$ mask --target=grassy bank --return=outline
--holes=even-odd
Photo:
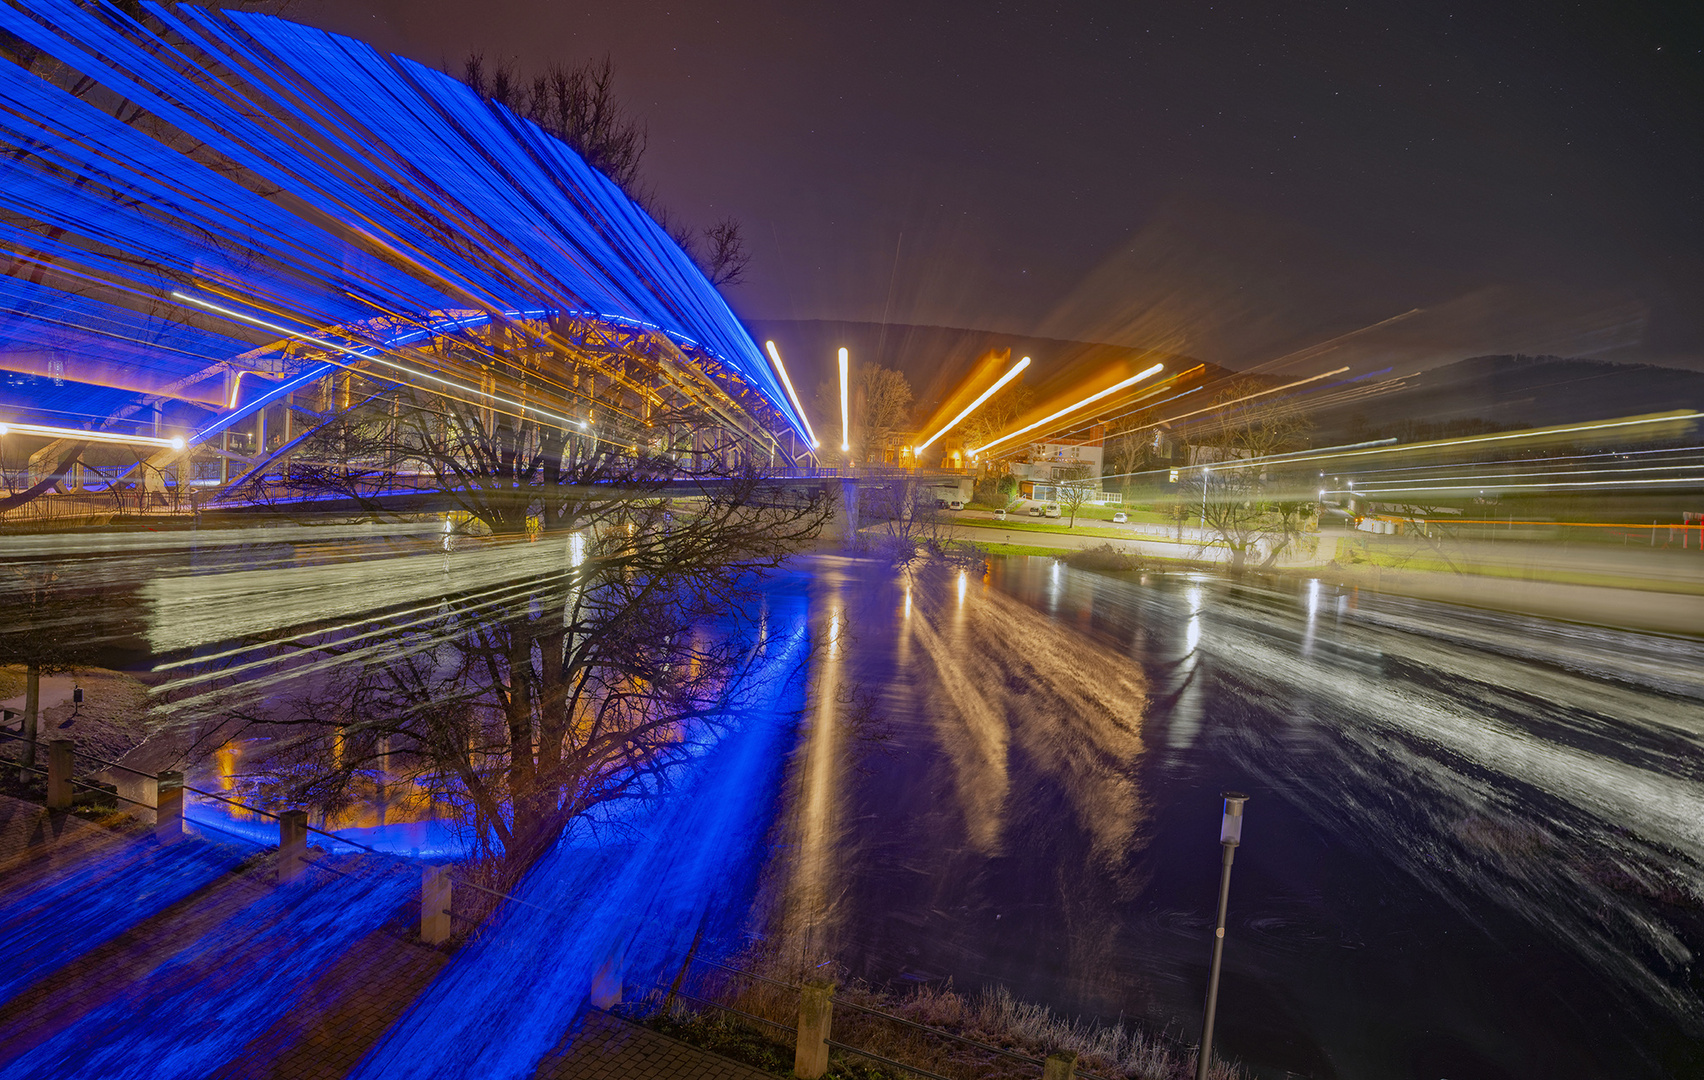
[[[1034,1080],[1040,1069],[1034,1060],[1059,1051],[1076,1053],[1078,1075],[1114,1080],[1188,1080],[1194,1076],[1194,1048],[1125,1023],[1106,1025],[1059,1017],[1043,1006],[1020,1002],[1002,987],[971,994],[925,986],[901,995],[855,983],[834,991],[840,1001],[884,1014],[880,1016],[844,1006],[835,1009],[831,1039],[952,1080]],[[791,1077],[794,1058],[792,1030],[797,1020],[797,992],[733,979],[712,977],[702,984],[694,980],[692,995],[738,1010],[746,1016],[676,998],[672,1005],[624,1005],[623,1015],[680,1041],[706,1049],[776,1076]],[[837,1080],[903,1080],[913,1073],[835,1049],[826,1075]],[[1210,1071],[1214,1080],[1243,1080],[1247,1072],[1221,1060]],[[938,1031],[960,1036],[983,1046],[944,1037]],[[934,1030],[921,1030],[887,1018],[893,1017]]]
[[[1350,542],[1341,546],[1339,558],[1333,567],[1311,569],[1308,576],[1319,576],[1333,570],[1353,576],[1365,569],[1382,568],[1409,572],[1488,577],[1493,578],[1704,596],[1704,584],[1634,575],[1622,575],[1547,567],[1541,564],[1519,565],[1452,560],[1433,553],[1402,553],[1372,550]]]
[[[1082,525],[1073,528],[1066,525],[1067,519],[1029,519],[1014,516],[1002,521],[968,518],[954,519],[953,524],[960,528],[1004,530],[1051,534],[1102,537],[1112,539],[1143,539],[1147,537],[1132,534],[1129,530]]]

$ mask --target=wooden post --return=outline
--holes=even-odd
[[[1047,1057],[1044,1064],[1043,1080],[1074,1080],[1077,1053],[1068,1051],[1057,1051]]]
[[[286,810],[279,816],[280,834],[278,862],[278,882],[283,883],[294,880],[302,875],[306,869],[308,815],[306,810]]]
[[[831,1029],[833,983],[813,980],[801,988],[800,1004],[794,1074],[800,1080],[817,1080],[827,1071],[830,1048],[827,1044]]]
[[[162,843],[183,839],[183,773],[175,771],[166,771],[159,774],[157,780],[155,837]]]
[[[47,806],[51,809],[68,809],[72,806],[74,791],[72,780],[74,765],[74,741],[66,739],[56,739],[49,742],[47,792]]]
[[[452,903],[452,892],[450,867],[446,865],[426,865],[422,871],[422,884],[420,908],[420,934],[422,942],[429,945],[438,945],[448,940],[452,933],[450,911]]]

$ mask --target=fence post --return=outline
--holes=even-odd
[[[163,771],[157,776],[155,837],[159,842],[166,843],[183,838],[183,773],[176,771]]]
[[[813,981],[805,984],[801,990],[794,1074],[800,1080],[816,1080],[826,1072],[830,1049],[827,1043],[831,1030],[833,984],[825,981]]]
[[[112,773],[114,785],[119,798],[121,810],[144,821],[148,821],[158,807],[158,777],[137,774],[121,769],[115,769]]]
[[[285,810],[279,816],[280,833],[278,863],[278,882],[283,883],[294,880],[306,870],[308,813],[304,810]]]
[[[74,765],[74,741],[67,739],[56,739],[49,742],[47,792],[47,806],[51,809],[68,809],[72,806],[74,791],[72,780]]]
[[[1069,1051],[1057,1051],[1047,1056],[1044,1065],[1043,1080],[1074,1080],[1077,1053]]]
[[[448,940],[451,935],[451,918],[449,912],[452,902],[450,866],[445,865],[427,865],[422,868],[422,883],[420,907],[420,934],[422,942],[429,945],[438,945]]]

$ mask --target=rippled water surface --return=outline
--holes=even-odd
[[[1260,583],[1178,575],[1120,577],[1072,571],[1047,558],[997,560],[985,576],[821,556],[798,562],[771,590],[814,639],[781,839],[785,927],[874,983],[995,984],[1072,1016],[1139,1019],[1190,1042],[1198,1031],[1219,865],[1219,792],[1234,788],[1252,795],[1233,882],[1219,1027],[1222,1048],[1270,1075],[1328,1078],[1655,1077],[1704,1075],[1704,1002],[1693,954],[1704,944],[1700,867],[1704,859],[1704,644],[1339,590],[1313,582]],[[114,663],[151,671],[161,729],[215,721],[235,701],[280,696],[330,663],[386,656],[397,623],[430,618],[447,591],[495,604],[573,555],[548,544],[442,552],[433,534],[368,526],[201,535],[16,539],[7,556],[17,571],[46,566],[130,612]],[[199,766],[216,780],[241,765],[218,759]],[[292,642],[338,642],[338,661]],[[381,816],[373,833],[420,827]]]
[[[824,561],[819,599],[847,629],[834,680],[876,694],[888,739],[862,741],[861,767],[839,778],[832,904],[821,919],[855,974],[873,980],[951,981],[964,990],[996,981],[1069,1014],[1167,1023],[1187,1039],[1199,1025],[1219,864],[1219,791],[1236,788],[1253,796],[1233,881],[1220,1022],[1221,1047],[1269,1072],[1328,1077],[1652,1077],[1704,1073],[1704,1009],[1693,955],[1704,942],[1699,867],[1704,857],[1704,794],[1698,745],[1704,728],[1704,645],[1340,590],[1312,582],[1267,585],[1182,576],[1118,577],[1072,571],[1046,558],[997,561],[987,578],[926,572],[906,579],[864,563]]]

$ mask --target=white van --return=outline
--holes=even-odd
[[[1046,503],[1043,507],[1043,516],[1047,518],[1058,518],[1062,516],[1061,506],[1056,503]]]
[[[961,511],[965,508],[963,502],[959,500],[950,500],[946,508],[950,511]]]

